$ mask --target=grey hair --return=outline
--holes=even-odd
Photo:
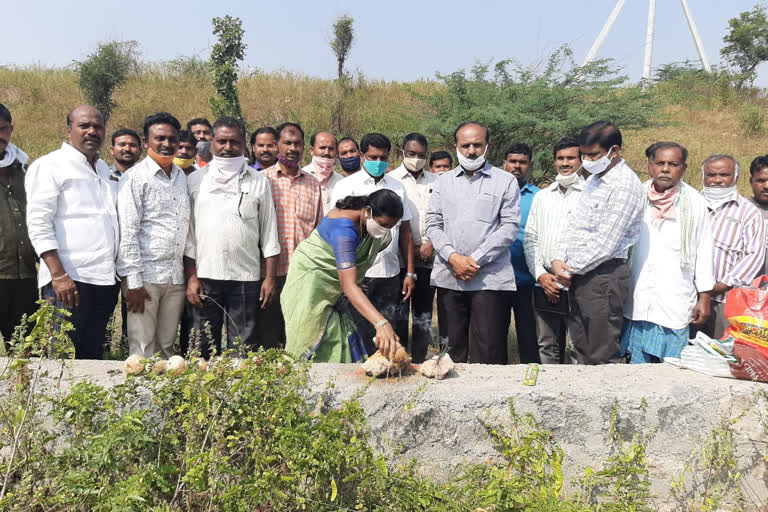
[[[734,181],[738,180],[741,168],[739,163],[732,155],[724,154],[714,154],[705,159],[702,163],[701,170],[702,168],[702,175],[703,177],[705,172],[705,168],[708,164],[724,159],[729,159],[734,163],[735,173]]]

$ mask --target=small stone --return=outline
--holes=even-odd
[[[452,360],[449,354],[445,354],[442,356],[435,356],[421,364],[419,369],[423,376],[430,378],[434,378],[441,380],[451,371],[455,368],[455,364]]]

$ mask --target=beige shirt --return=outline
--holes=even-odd
[[[399,166],[388,174],[401,182],[405,188],[408,205],[412,217],[411,222],[411,229],[413,236],[414,247],[417,247],[428,241],[426,234],[426,212],[434,184],[437,178],[436,175],[426,170],[422,171],[418,177],[414,177],[403,165]],[[419,258],[415,258],[415,265],[421,267],[432,268],[432,262],[426,263]],[[405,263],[401,257],[401,265],[404,269]]]
[[[330,210],[334,208],[332,201],[333,190],[338,182],[339,182],[345,177],[339,173],[334,172],[325,184],[320,183],[323,207],[323,216],[327,215]],[[312,175],[320,181],[319,175],[316,171],[314,165],[310,163],[309,165],[305,166],[302,170]]]

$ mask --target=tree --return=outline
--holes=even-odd
[[[134,41],[113,41],[98,45],[96,51],[80,62],[75,62],[75,68],[79,75],[79,85],[89,103],[99,109],[107,120],[117,104],[112,98],[113,93],[120,87],[125,84],[130,74],[137,72],[139,67],[138,58],[140,52],[138,42]]]
[[[237,83],[239,68],[238,62],[243,60],[245,53],[246,46],[243,40],[242,19],[228,15],[222,18],[213,18],[213,34],[219,38],[211,51],[210,63],[215,91],[215,95],[210,97],[209,102],[215,117],[230,116],[243,120],[237,87]]]
[[[343,124],[343,103],[350,90],[349,77],[345,71],[344,66],[352,46],[354,38],[354,31],[353,27],[354,19],[346,14],[336,19],[333,25],[334,37],[330,44],[333,51],[337,59],[337,74],[338,96],[334,113],[333,123],[338,133],[344,133]]]
[[[738,88],[754,80],[757,66],[768,60],[768,17],[765,6],[757,5],[751,10],[743,12],[737,17],[729,20],[729,29],[723,40],[725,45],[721,50],[721,54],[731,66],[737,69],[741,74],[741,79],[737,84]]]
[[[599,60],[582,67],[573,63],[571,50],[565,45],[552,54],[547,61],[533,67],[522,67],[509,60],[499,61],[493,68],[488,64],[478,64],[468,73],[462,69],[448,75],[438,75],[445,88],[423,98],[432,109],[433,114],[422,128],[434,141],[433,147],[454,144],[453,132],[461,122],[476,120],[486,125],[490,133],[489,161],[501,162],[507,145],[517,141],[528,143],[533,148],[535,168],[532,182],[541,183],[549,181],[555,176],[551,149],[561,137],[577,135],[581,128],[600,119],[612,121],[623,129],[649,126],[656,110],[656,102],[638,86],[626,86],[626,77],[615,75],[615,66],[611,60]]]
[[[353,43],[354,37],[354,31],[353,27],[354,19],[346,14],[336,19],[333,25],[334,38],[331,42],[331,47],[336,57],[338,66],[337,72],[339,81],[343,80],[345,76],[344,66]]]

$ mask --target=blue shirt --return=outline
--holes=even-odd
[[[514,269],[516,285],[521,286],[529,286],[534,284],[535,280],[527,266],[524,254],[523,241],[526,223],[533,201],[535,194],[541,190],[527,181],[520,190],[520,205],[521,215],[520,230],[516,240],[510,246],[511,261]]]
[[[434,247],[436,256],[430,283],[438,287],[460,291],[493,290],[515,290],[515,276],[509,257],[509,245],[517,238],[520,228],[520,193],[516,179],[510,174],[487,163],[484,167],[474,172],[471,179],[460,166],[440,175],[434,183],[426,215],[426,232]],[[469,281],[458,280],[454,275],[447,259],[455,252],[473,258],[481,266],[476,275]]]

